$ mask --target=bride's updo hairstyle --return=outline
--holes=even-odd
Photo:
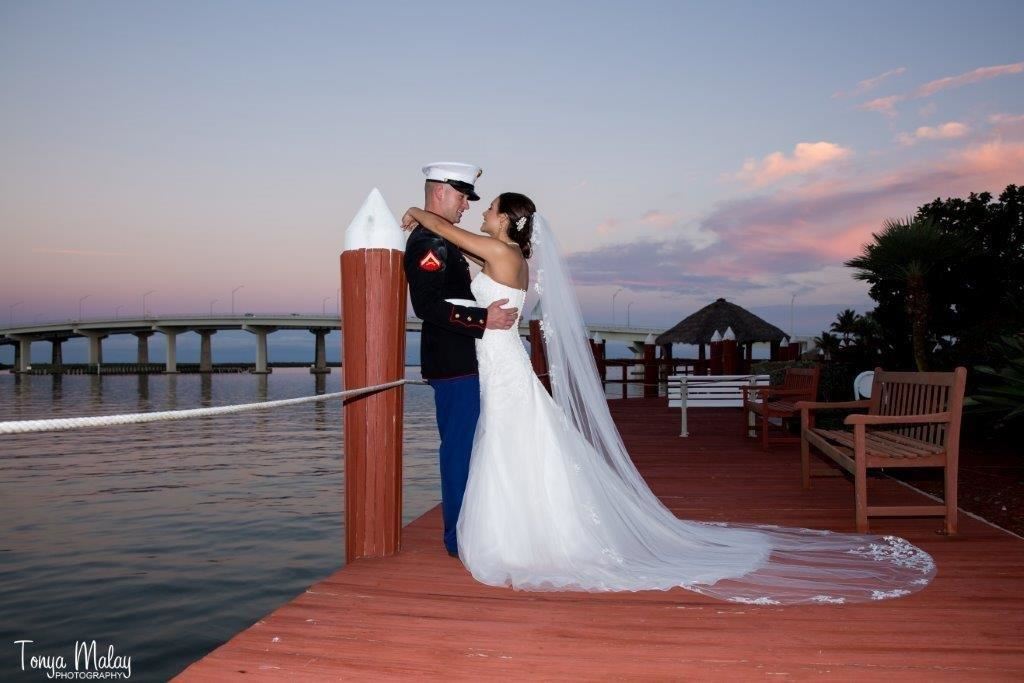
[[[504,214],[509,220],[509,226],[508,233],[509,239],[519,245],[525,258],[531,258],[531,243],[533,228],[533,215],[536,210],[534,202],[525,195],[512,192],[507,192],[499,195],[497,209],[500,214]]]

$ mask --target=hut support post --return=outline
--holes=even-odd
[[[342,348],[345,389],[355,389],[404,379],[406,299],[406,282],[403,265],[404,235],[379,192],[375,188],[349,226],[340,260],[343,310]],[[346,563],[361,558],[391,556],[400,549],[402,512],[402,436],[404,388],[399,386],[349,399],[344,402],[344,439],[346,506]]]

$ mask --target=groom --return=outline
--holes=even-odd
[[[404,264],[414,312],[422,320],[421,347],[421,373],[434,391],[437,424],[441,438],[440,463],[445,546],[450,556],[458,557],[456,527],[468,476],[470,458],[476,425],[480,411],[480,392],[474,340],[482,337],[485,329],[509,329],[516,320],[517,308],[502,309],[507,299],[496,301],[486,308],[458,305],[447,300],[472,300],[469,266],[460,248],[420,226],[412,230],[406,245]],[[469,164],[442,162],[425,165],[425,209],[457,225],[470,202],[478,200],[474,185],[482,170]]]

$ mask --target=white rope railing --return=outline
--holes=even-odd
[[[402,380],[357,389],[318,395],[253,403],[192,409],[83,417],[0,422],[0,435],[60,431],[81,428],[144,423],[188,419],[200,417],[238,413],[253,410],[266,409],[341,398],[350,398],[408,384],[423,384],[421,380]]]

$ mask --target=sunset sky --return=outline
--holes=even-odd
[[[562,238],[588,322],[611,321],[611,295],[618,289],[616,320],[646,326],[667,327],[721,295],[789,331],[790,301],[795,293],[795,333],[818,334],[842,308],[870,309],[865,287],[843,265],[887,218],[904,216],[931,199],[1024,184],[1024,3],[1016,2],[515,2],[179,2],[1,2],[0,14],[0,325],[76,317],[81,296],[84,317],[138,314],[144,291],[154,314],[227,311],[236,286],[238,312],[317,312],[334,307],[343,230],[371,188],[378,187],[396,214],[421,200],[423,162],[465,160],[485,168],[477,188],[484,199],[467,214],[462,226],[475,229],[488,199],[504,190],[530,194]]]

